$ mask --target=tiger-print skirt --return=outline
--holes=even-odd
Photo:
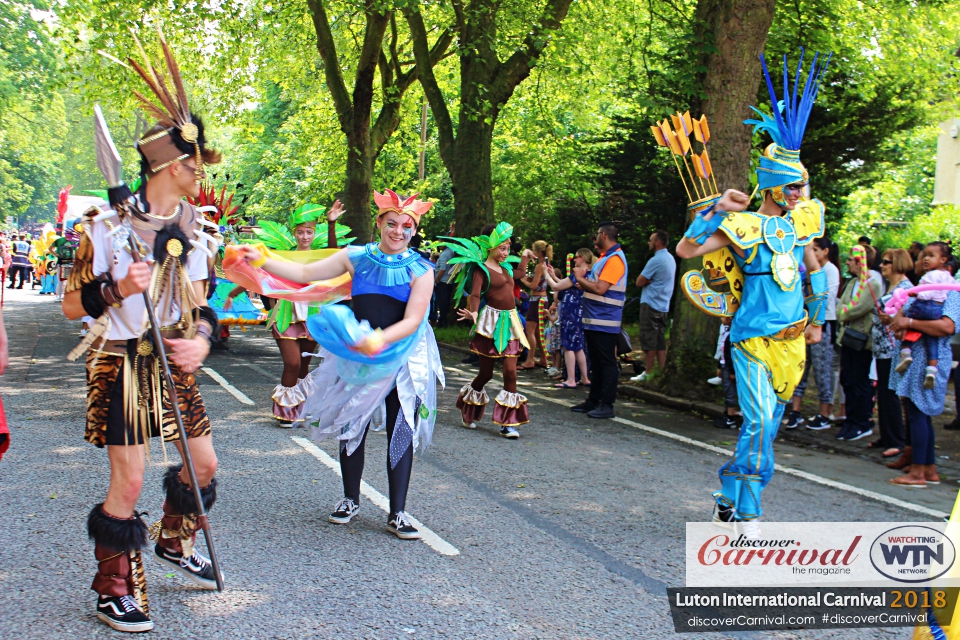
[[[142,444],[144,440],[144,430],[151,439],[162,434],[165,441],[175,441],[180,439],[167,390],[162,391],[162,418],[159,429],[152,418],[145,429],[129,424],[123,404],[124,400],[122,371],[124,363],[124,356],[91,350],[87,355],[87,379],[88,389],[85,440],[99,447],[109,445]],[[170,368],[175,383],[178,403],[188,438],[202,437],[211,433],[211,427],[194,374],[181,371],[178,366],[170,361]]]

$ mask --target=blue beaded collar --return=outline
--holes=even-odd
[[[363,246],[348,246],[348,255],[354,268],[353,294],[368,293],[380,293],[406,301],[409,297],[409,285],[417,278],[433,269],[433,264],[426,260],[413,249],[408,249],[399,254],[386,254],[380,250],[378,243],[370,243]]]

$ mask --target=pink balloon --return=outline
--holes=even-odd
[[[918,285],[908,289],[897,289],[893,292],[893,296],[887,303],[884,309],[884,313],[891,316],[896,315],[906,302],[909,297],[925,291],[934,291],[938,290],[947,291],[960,291],[960,283],[942,283]]]

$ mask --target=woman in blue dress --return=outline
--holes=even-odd
[[[421,536],[404,510],[415,449],[424,450],[430,443],[437,412],[436,380],[444,384],[439,352],[427,316],[434,285],[433,265],[408,246],[431,204],[387,190],[373,197],[379,209],[377,224],[381,241],[363,246],[350,246],[325,259],[304,265],[268,258],[250,244],[239,248],[241,255],[253,266],[290,281],[306,283],[337,278],[348,272],[352,277],[352,310],[342,305],[329,305],[307,319],[307,328],[320,347],[319,355],[324,361],[302,381],[306,398],[301,412],[305,424],[315,425],[311,435],[317,440],[335,436],[340,442],[340,458],[344,495],[327,520],[337,524],[348,524],[359,509],[365,442],[368,428],[388,430],[387,467],[390,507],[387,529],[402,539],[415,539]]]
[[[573,388],[577,387],[576,372],[579,366],[582,385],[590,385],[586,357],[582,321],[582,302],[583,290],[568,277],[561,280],[556,280],[556,273],[552,266],[548,266],[545,277],[552,290],[565,292],[560,307],[560,330],[566,373],[566,380],[556,384],[557,388]],[[574,267],[592,268],[597,257],[587,248],[581,248],[575,255]]]
[[[950,291],[944,303],[942,317],[934,320],[920,320],[907,317],[904,313],[916,298],[910,298],[896,316],[880,316],[898,339],[893,351],[899,354],[905,333],[914,330],[937,339],[938,353],[933,356],[927,354],[923,341],[916,341],[912,346],[913,364],[903,373],[898,373],[895,369],[890,373],[889,388],[894,391],[904,400],[912,448],[912,460],[908,474],[891,479],[890,483],[909,487],[922,488],[930,484],[939,484],[939,477],[936,470],[935,435],[931,418],[943,412],[952,359],[950,337],[960,331],[960,292]],[[926,364],[931,357],[939,357],[933,388],[925,388]]]

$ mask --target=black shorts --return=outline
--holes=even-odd
[[[666,329],[667,313],[654,310],[647,302],[640,305],[639,322],[640,348],[644,351],[666,351],[665,333]]]
[[[539,323],[540,317],[539,312],[541,301],[546,299],[541,297],[540,299],[535,299],[531,298],[525,316],[525,320],[528,322],[532,322]]]

